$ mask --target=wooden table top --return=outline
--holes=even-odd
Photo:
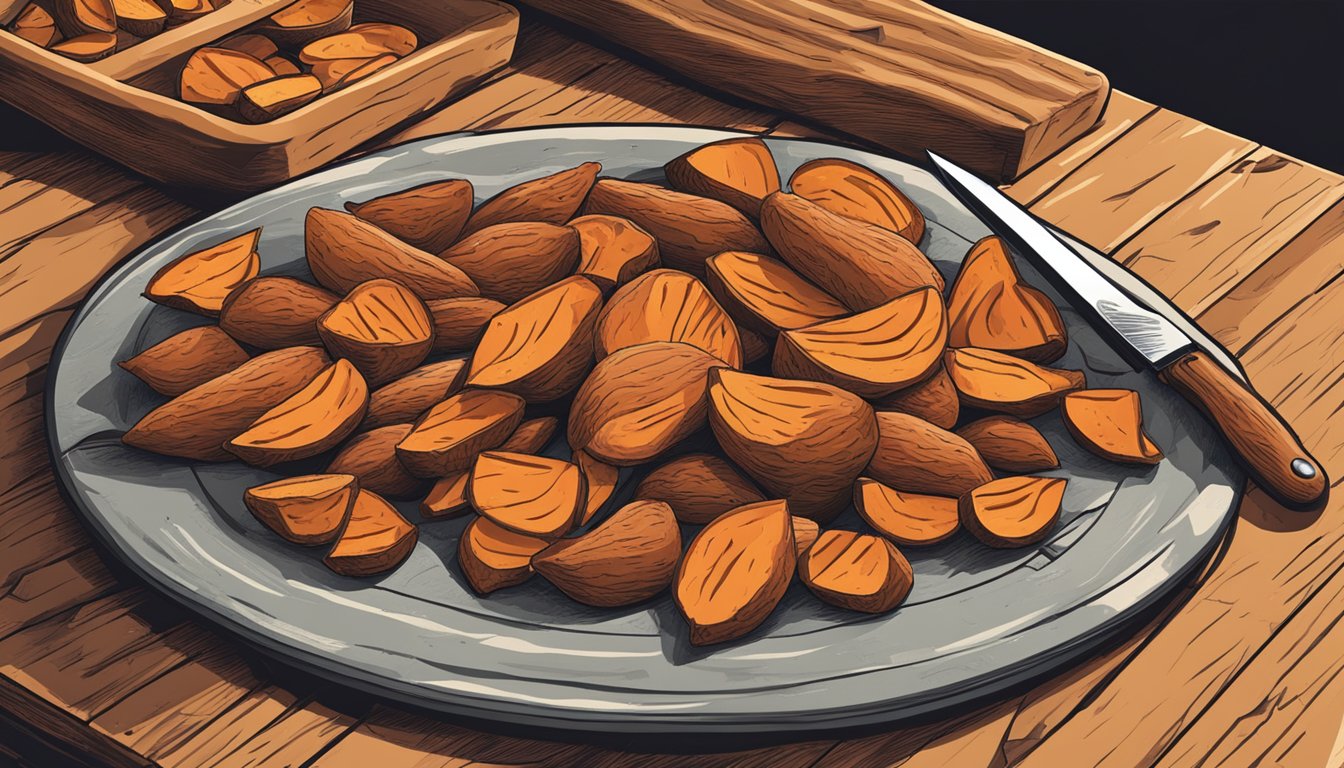
[[[541,766],[759,766],[771,768],[905,766],[1340,765],[1344,758],[1344,527],[1338,523],[1344,493],[1317,514],[1288,513],[1249,488],[1230,537],[1202,574],[1123,644],[1034,688],[949,719],[867,736],[709,755],[652,755],[494,735],[361,699],[280,669],[141,585],[102,557],[58,490],[43,436],[43,383],[52,346],[78,303],[99,279],[146,242],[201,213],[11,112],[0,148],[0,745],[35,765],[162,766],[166,768]],[[1344,474],[1344,291],[1344,178],[1117,91],[1098,127],[1005,189],[1039,215],[1116,258],[1170,296],[1240,358],[1257,388],[1295,427],[1333,478]],[[392,142],[446,132],[569,123],[641,122],[720,126],[779,135],[819,135],[767,111],[722,101],[531,22],[525,24],[514,63],[471,93],[395,137]]]

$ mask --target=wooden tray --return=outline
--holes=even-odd
[[[197,48],[233,34],[291,4],[294,0],[235,0],[198,20],[172,29],[94,64],[77,63],[0,30],[0,98],[74,139],[154,179],[170,185],[229,193],[245,193],[270,187],[328,163],[357,146],[466,89],[510,60],[518,28],[518,11],[496,0],[356,0],[354,22],[378,20],[401,24],[414,30],[423,45],[404,59],[356,83],[268,123],[251,125],[214,114],[175,99],[176,79],[183,61]]]

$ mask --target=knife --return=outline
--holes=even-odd
[[[1014,246],[1104,335],[1134,363],[1156,369],[1158,377],[1202,411],[1234,448],[1242,465],[1261,488],[1282,505],[1298,509],[1318,508],[1328,496],[1329,484],[1326,474],[1292,430],[1267,402],[1207,353],[1171,321],[1130,296],[1056,236],[1042,222],[990,184],[935,153],[928,152],[934,171],[947,188],[993,231]]]

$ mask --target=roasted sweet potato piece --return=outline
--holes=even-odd
[[[424,518],[435,519],[456,517],[470,510],[468,491],[470,470],[462,470],[438,479],[419,507]],[[540,417],[522,423],[507,440],[498,447],[498,451],[531,454],[542,450],[551,440],[559,421],[554,417]],[[577,454],[574,461],[584,470],[584,463]],[[593,494],[589,491],[589,503],[593,502]],[[585,471],[585,477],[591,477],[589,473]]]
[[[795,570],[796,554],[789,505],[782,499],[746,505],[726,513],[706,525],[692,541],[677,572],[674,591],[675,600],[690,628],[690,640],[695,646],[729,641],[743,636],[759,626],[773,610],[783,596]]]
[[[274,55],[263,59],[263,62],[274,71],[277,76],[295,75],[302,74],[297,64],[285,56],[281,55]]]
[[[726,251],[707,259],[706,283],[713,295],[735,320],[742,325],[770,337],[782,331],[809,326],[848,315],[849,309],[827,293],[808,282],[783,263],[760,254],[732,251]]]
[[[344,207],[351,213],[375,225],[415,247],[429,253],[440,253],[456,242],[471,212],[474,192],[470,181],[463,179],[450,179],[424,184],[395,193],[385,195],[360,203],[347,202]]]
[[[877,412],[876,417],[878,436],[876,449],[864,474],[893,487],[908,492],[958,497],[975,487],[991,480],[993,476],[983,459],[969,443],[959,436],[912,415],[898,412]]]
[[[19,13],[9,27],[9,32],[40,47],[48,47],[61,41],[62,37],[57,27],[54,17],[38,3],[29,3]]]
[[[366,430],[394,424],[411,423],[417,420],[432,407],[461,390],[465,379],[466,361],[458,359],[451,359],[422,366],[371,392],[367,413],[359,429]]]
[[[854,504],[860,516],[880,534],[899,544],[908,545],[926,545],[941,542],[953,536],[960,527],[957,497],[952,497],[902,492],[870,478],[859,478],[854,487]]]
[[[727,455],[771,494],[786,498],[794,514],[822,521],[830,520],[849,503],[852,484],[872,457],[878,441],[877,426],[871,406],[853,394],[827,384],[771,378],[719,368],[710,372],[710,426]]]
[[[619,476],[619,468],[600,461],[583,451],[574,451],[572,461],[578,465],[584,477],[587,491],[583,512],[579,521],[580,526],[586,525],[608,501],[615,491]]]
[[[179,25],[197,19],[215,10],[216,6],[215,0],[164,0],[165,8],[169,13],[169,25]]]
[[[804,554],[820,536],[820,526],[815,520],[792,515],[791,520],[795,543],[795,551],[797,558],[801,559]]]
[[[600,361],[575,395],[569,416],[568,439],[573,449],[584,451],[605,462],[621,466],[637,465],[652,460],[705,425],[708,406],[708,371],[724,364],[718,358],[685,343],[652,342],[622,349]]]
[[[533,573],[531,558],[550,544],[548,540],[524,535],[508,530],[483,517],[477,517],[466,527],[459,540],[458,561],[469,584],[480,595],[525,582]]]
[[[518,395],[532,402],[549,402],[568,394],[578,387],[592,364],[594,331],[602,304],[601,290],[586,278],[575,276],[561,281],[532,295],[497,314],[491,319],[472,357],[467,382],[469,386],[501,389]]]
[[[301,390],[263,414],[244,431],[226,444],[226,449],[248,464],[267,466],[310,457],[331,449],[351,434],[365,415],[369,395],[365,380],[348,360],[340,359],[320,373]]]
[[[301,0],[277,11],[257,26],[257,30],[281,45],[291,48],[301,46],[314,39],[333,34],[350,27],[353,13],[353,0]]]
[[[412,498],[421,494],[426,484],[408,472],[398,458],[394,447],[412,431],[412,424],[397,424],[376,428],[352,437],[333,459],[326,469],[326,473],[350,474],[356,476],[362,488],[393,498]]]
[[[263,123],[294,111],[323,95],[322,83],[313,75],[300,73],[279,76],[250,85],[243,89],[237,102],[239,113],[247,120],[254,123]]]
[[[879,398],[915,384],[927,377],[939,363],[946,344],[946,320],[941,297],[935,289],[925,287],[864,312],[781,333],[774,350],[773,365],[775,374],[793,378],[816,380],[835,385],[867,398]]]
[[[850,161],[834,158],[824,158],[806,162],[796,170],[789,181],[790,191],[835,213],[896,232],[915,244],[921,242],[925,229],[925,220],[918,207],[889,180],[870,169]]]
[[[571,598],[581,603],[599,607],[614,607],[630,605],[648,600],[664,590],[672,580],[681,552],[680,530],[670,508],[662,502],[642,500],[630,503],[618,510],[593,530],[577,537],[560,539],[532,557],[533,569]]]
[[[763,359],[772,352],[770,342],[760,334],[750,329],[744,328],[738,328],[743,356],[743,364],[749,366]]]
[[[1023,282],[1003,241],[998,236],[989,236],[974,244],[962,264],[949,297],[949,344],[954,347],[978,347],[1006,353],[1038,363],[1052,362],[1063,354],[1067,346],[1067,334],[1058,310],[1046,295]]]
[[[1065,478],[1033,477],[1005,477],[983,485],[964,495],[960,501],[960,520],[970,532],[987,545],[998,548],[1008,548],[1026,546],[1040,541],[1047,536],[1058,520],[1063,495],[1067,482]]]
[[[99,32],[91,32],[84,34],[67,38],[54,43],[50,46],[50,50],[78,62],[89,63],[105,58],[117,50],[118,38],[115,33]]]
[[[470,468],[478,453],[497,447],[507,439],[521,423],[524,405],[523,399],[507,392],[467,389],[441,402],[428,411],[396,448],[397,454],[403,465],[414,475],[433,478],[442,477]]]
[[[1023,418],[1031,418],[1054,408],[1066,394],[1087,386],[1083,371],[1049,368],[999,352],[975,348],[948,349],[945,355],[944,365],[963,403],[978,408],[1005,413]]]
[[[413,291],[423,300],[479,295],[479,288],[464,272],[434,255],[414,247],[360,218],[342,211],[314,208],[307,213],[305,225],[305,248],[308,265],[318,283],[335,292],[344,293],[369,280],[383,278],[395,280]]]
[[[1012,416],[989,416],[968,424],[957,430],[958,434],[971,443],[990,466],[1007,472],[1022,473],[1034,472],[1057,468],[1059,461],[1054,451],[1041,433],[1031,425]]]
[[[335,544],[323,560],[332,571],[349,576],[371,576],[389,571],[400,565],[412,553],[418,539],[418,529],[409,522],[388,502],[374,493],[361,489],[356,496],[348,520]]]
[[[757,218],[762,200],[768,195],[780,189],[780,177],[773,157],[765,142],[755,136],[722,140],[701,146],[667,163],[663,169],[672,187],[681,191],[706,197],[727,203],[751,219]]]
[[[583,511],[586,494],[586,481],[578,466],[565,461],[516,453],[486,451],[477,457],[469,482],[469,497],[472,505],[481,515],[514,532],[545,539],[558,539],[575,528]]]
[[[165,27],[169,16],[159,4],[150,0],[112,0],[118,28],[137,37],[147,37],[160,33]]]
[[[588,162],[539,178],[523,182],[505,190],[480,205],[469,220],[463,233],[464,237],[488,227],[507,222],[531,221],[562,225],[571,219],[583,204],[601,169],[600,163]]]
[[[157,392],[170,397],[174,397],[238,367],[249,359],[249,355],[227,334],[217,326],[201,326],[178,333],[126,360],[119,363],[120,367],[139,378]]]
[[[336,354],[350,359],[371,386],[379,386],[416,367],[425,359],[433,345],[433,330],[428,311],[423,302],[408,288],[393,280],[375,279],[361,284],[318,320],[318,332],[326,346]]]
[[[492,299],[476,297],[461,297],[457,298],[429,300],[426,304],[435,328],[434,344],[431,354],[462,351],[471,349],[479,342],[490,319],[505,309],[506,305]]]
[[[239,341],[263,349],[273,349],[298,345],[316,345],[322,343],[317,328],[318,319],[340,301],[339,297],[321,288],[291,277],[267,276],[252,279],[232,290],[223,301],[220,312],[220,328]]]
[[[701,349],[732,367],[742,367],[742,356],[739,334],[731,319],[700,281],[688,274],[673,270],[659,269],[644,274],[615,292],[597,320],[595,352],[599,360],[620,349],[650,342],[681,342]]]
[[[925,255],[907,239],[887,229],[845,217],[797,195],[775,193],[767,197],[761,208],[762,231],[783,260],[805,277],[856,311],[870,309],[916,289],[932,287],[942,292],[944,284],[942,276]]]
[[[248,54],[258,60],[264,61],[279,54],[279,49],[275,42],[265,35],[257,33],[244,33],[231,36],[215,44],[215,47],[223,48]]]
[[[227,296],[234,288],[257,276],[260,266],[256,249],[261,230],[256,229],[212,246],[180,257],[161,269],[151,278],[144,292],[146,298],[163,305],[213,317],[218,315]]]
[[[359,59],[370,59],[385,55],[404,56],[414,51],[418,43],[415,33],[404,26],[383,22],[367,22],[352,26],[344,31],[318,38],[304,45],[299,53],[300,62],[311,66],[324,61]]]
[[[656,267],[660,261],[657,241],[647,232],[630,220],[615,216],[596,214],[574,218],[568,223],[580,236],[580,261],[577,271],[591,280],[606,292],[627,283],[640,274]]]
[[[313,347],[293,347],[262,354],[245,362],[236,368],[191,389],[148,413],[121,437],[125,444],[160,454],[202,461],[228,461],[234,457],[224,447],[224,443],[242,432],[256,419],[307,385],[330,361],[323,350]]]
[[[44,6],[55,18],[60,28],[68,38],[91,33],[114,33],[117,28],[117,15],[113,0],[61,0],[57,2],[43,2]]]
[[[875,409],[881,411],[897,411],[917,416],[943,429],[951,429],[956,423],[960,414],[960,403],[956,389],[941,362],[935,368],[934,372],[922,381],[874,401]]]
[[[389,53],[366,59],[340,59],[320,61],[311,66],[311,74],[319,80],[325,93],[331,93],[353,84],[376,73],[382,69],[396,63],[400,58]]]
[[[655,469],[640,482],[634,493],[634,498],[659,500],[669,504],[680,523],[705,524],[735,508],[765,500],[765,496],[758,487],[723,459],[713,455],[696,453],[679,457]]]
[[[607,178],[599,180],[593,187],[583,208],[583,214],[604,214],[618,216],[631,220],[657,239],[662,262],[665,266],[700,276],[704,274],[706,259],[724,250],[736,250],[767,254],[770,247],[752,221],[728,204],[700,196],[687,194],[656,185]]]
[[[1125,389],[1092,389],[1065,394],[1061,409],[1065,425],[1078,443],[1100,456],[1116,462],[1144,464],[1157,464],[1163,459],[1163,453],[1144,431],[1140,396],[1137,392]]]
[[[296,544],[313,545],[329,543],[337,537],[348,518],[359,489],[355,476],[344,474],[316,474],[282,479],[248,489],[244,495],[245,505],[259,521],[286,540]]]
[[[478,287],[482,296],[508,304],[516,303],[573,273],[579,264],[580,245],[578,232],[571,227],[539,222],[507,222],[474,231],[440,254],[442,259],[463,271]]]
[[[830,530],[822,533],[813,545],[807,550],[798,563],[798,572],[803,583],[823,601],[846,609],[875,614],[890,612],[905,600],[913,587],[913,570],[907,559],[887,540],[875,536],[840,530]]]
[[[206,46],[198,49],[191,53],[184,65],[179,78],[178,96],[185,102],[196,104],[219,106],[230,106],[237,102],[245,88],[276,77],[274,71],[262,61],[246,53],[230,49]]]

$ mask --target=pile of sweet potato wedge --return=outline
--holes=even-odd
[[[396,567],[415,548],[418,528],[385,499],[419,499],[423,522],[470,515],[456,554],[462,576],[482,595],[539,575],[576,601],[599,606],[632,606],[671,588],[697,645],[732,640],[761,625],[795,576],[825,602],[870,614],[891,611],[907,597],[915,576],[901,549],[942,542],[962,530],[993,548],[1041,541],[1057,522],[1066,480],[1034,474],[1059,467],[1054,449],[1027,420],[1056,408],[1079,443],[1113,461],[1152,464],[1163,456],[1145,433],[1136,392],[1088,389],[1082,372],[1051,367],[1069,345],[1060,314],[1045,294],[1023,282],[1005,245],[992,236],[973,245],[950,289],[920,248],[926,222],[916,205],[882,175],[841,159],[814,160],[799,168],[784,186],[764,142],[744,137],[706,145],[666,164],[668,187],[601,177],[594,162],[510,187],[476,207],[471,183],[453,178],[306,216],[306,259],[314,282],[259,274],[257,230],[182,257],[155,274],[144,294],[154,302],[218,319],[166,339],[122,364],[168,399],[123,435],[125,444],[198,462],[238,460],[292,475],[249,490],[244,501],[259,521],[292,543],[329,547],[325,562],[341,574],[370,575]],[[610,510],[622,468],[633,468],[634,501]],[[827,527],[852,503],[867,531]],[[286,471],[317,462],[320,475]],[[569,449],[545,450],[562,433]]]

